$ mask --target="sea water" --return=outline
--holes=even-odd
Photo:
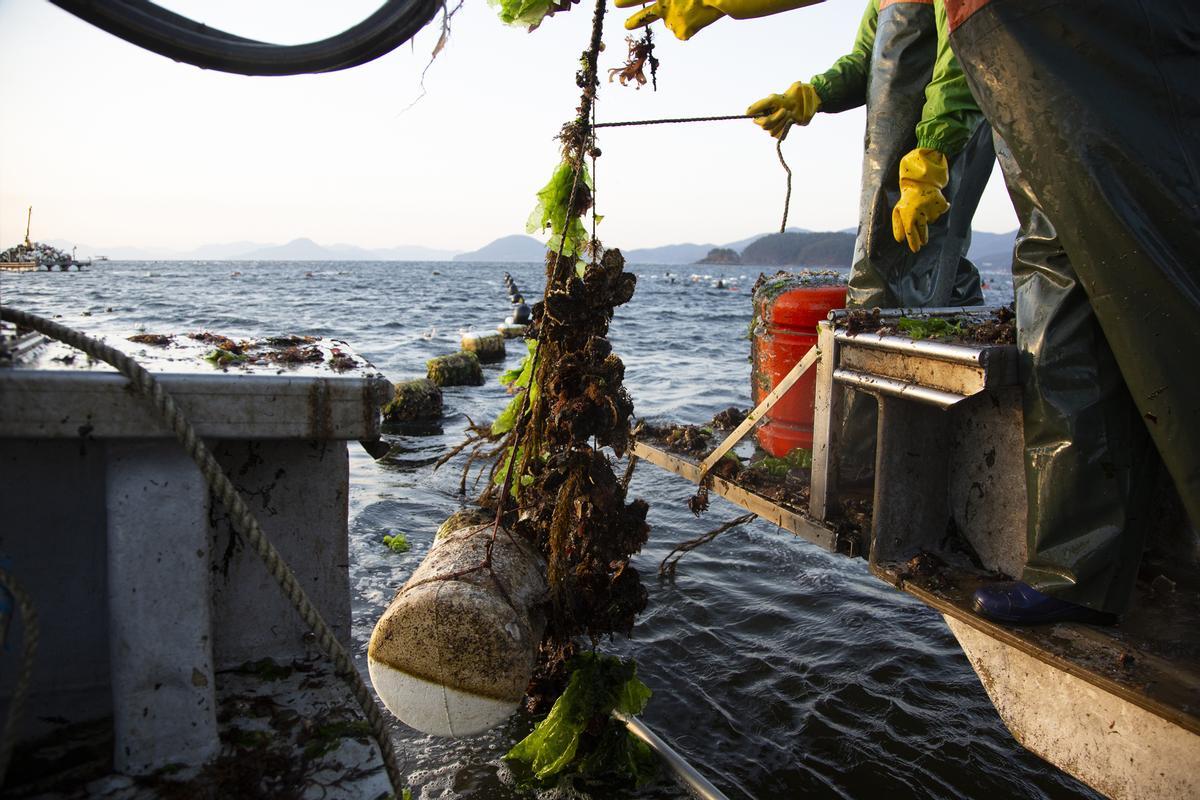
[[[695,487],[644,462],[636,468],[630,494],[649,501],[650,540],[634,561],[649,592],[649,605],[629,638],[603,642],[600,649],[637,660],[641,678],[655,691],[644,720],[732,798],[1029,798],[1093,796],[1083,786],[1021,748],[1007,732],[939,614],[870,576],[863,561],[828,554],[760,520],[731,531],[684,558],[673,581],[656,578],[657,564],[674,546],[743,513],[717,497],[701,519],[685,506]],[[235,338],[281,334],[319,335],[343,339],[393,381],[424,375],[426,359],[458,349],[461,331],[493,329],[511,310],[501,276],[508,270],[527,299],[540,298],[544,278],[541,264],[252,262],[107,262],[83,272],[0,274],[0,301],[100,335],[211,331]],[[626,382],[639,416],[701,424],[729,405],[750,406],[748,323],[754,267],[631,266],[640,279],[634,299],[615,313],[610,338],[626,365]],[[525,352],[521,340],[509,340],[507,363],[485,366],[487,386],[446,388],[443,433],[430,436],[387,436],[393,451],[378,463],[351,442],[350,553],[355,651],[365,668],[366,646],[374,621],[427,552],[438,524],[468,501],[459,495],[460,461],[434,471],[433,462],[462,439],[468,417],[478,423],[492,418],[509,400],[496,378]],[[417,798],[503,798],[524,796],[510,784],[499,757],[534,724],[520,713],[495,731],[465,740],[437,740],[395,724],[395,742]],[[592,796],[666,798],[683,794],[669,777],[634,792],[610,786]],[[1010,302],[1011,279],[986,273],[988,302]],[[413,548],[402,555],[388,550],[381,537],[403,532]],[[468,499],[483,487],[468,483]]]

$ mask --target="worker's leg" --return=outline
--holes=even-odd
[[[892,234],[891,210],[899,198],[899,161],[916,146],[916,130],[925,100],[925,88],[931,78],[936,49],[936,28],[932,4],[919,2],[900,2],[881,7],[868,87],[858,234],[848,283],[847,306],[892,308],[903,305],[926,306],[934,302],[940,272],[949,271],[939,286],[944,296],[939,305],[947,304],[969,241],[969,218],[964,233],[961,220],[954,226],[948,214],[929,227],[929,244],[918,254],[911,253],[905,244],[896,242]],[[873,474],[876,419],[874,399],[852,392],[848,396],[838,456],[841,476],[850,481],[868,479]],[[963,185],[968,196],[973,192],[975,172],[965,168],[986,157],[975,144],[976,159],[960,158],[951,166],[950,192]],[[974,277],[975,295],[971,294],[971,274],[962,275],[960,289],[969,300],[978,294],[978,276]],[[978,197],[968,203],[974,208]]]
[[[916,145],[915,128],[921,117],[925,88],[932,76],[937,40],[933,5],[919,2],[898,2],[880,8],[868,82],[858,229],[847,300],[849,307],[894,307],[897,301],[891,285],[896,277],[909,271],[913,257],[906,246],[895,242],[891,233],[891,209],[899,197],[898,172],[900,159]]]
[[[1084,289],[1050,219],[1041,211],[1029,182],[998,138],[997,150],[1021,225],[1014,256],[1013,272],[1023,398],[1027,501],[1028,562],[1021,579],[1043,593],[1101,611],[1120,614],[1128,605],[1144,541],[1148,506],[1147,458],[1154,453]]]
[[[948,214],[948,227],[959,243],[959,257],[948,305],[955,306],[967,306],[980,305],[984,302],[979,272],[967,256],[975,213],[996,162],[991,125],[983,121],[972,136],[963,152],[954,158],[951,166],[962,163],[962,175],[956,187],[948,185],[946,189],[953,189],[952,194],[946,196],[951,205]]]
[[[896,242],[891,232],[891,206],[898,198],[898,160],[916,144],[914,135],[893,147],[886,160],[893,168],[884,175],[873,173],[874,187],[864,181],[863,199],[877,204],[864,219],[856,246],[856,261],[850,277],[848,305],[869,307],[929,307],[982,305],[983,300],[980,277],[975,265],[967,258],[973,217],[995,161],[990,125],[982,121],[961,153],[950,159],[949,181],[943,193],[951,205],[950,211],[929,228],[929,242],[918,254],[912,254],[905,244]],[[839,456],[841,474],[849,481],[864,480],[872,475],[877,414],[874,399],[850,392],[846,403],[845,424]],[[865,241],[872,240],[876,258],[867,257]],[[876,135],[875,142],[882,142],[884,137]],[[876,164],[880,159],[867,159]]]
[[[1191,0],[1128,3],[1115,0],[1045,4],[1028,0],[995,1],[964,21],[950,37],[978,100],[1021,164],[1046,214],[1054,219],[1134,399],[1194,523],[1200,522],[1200,371],[1195,368],[1200,347],[1200,81],[1200,14]]]

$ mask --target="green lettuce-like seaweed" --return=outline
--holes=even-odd
[[[510,462],[518,469],[523,462],[524,449],[521,445],[514,448],[507,448],[502,456],[498,467],[493,478],[494,485],[503,486],[510,468]],[[515,499],[519,499],[520,489],[531,484],[535,478],[528,474],[522,474],[511,482],[510,495]]]
[[[397,532],[393,535],[391,534],[383,536],[383,542],[392,552],[400,554],[408,552],[411,548],[406,536],[401,532]]]
[[[504,24],[526,26],[531,30],[535,29],[552,11],[552,3],[548,0],[489,0],[489,4],[495,8],[500,19]]]
[[[953,322],[943,318],[912,319],[903,316],[897,323],[899,330],[908,333],[913,340],[957,336],[963,333],[962,325],[957,322]]]
[[[531,391],[529,399],[524,406],[528,408],[538,399],[538,387],[532,380],[532,375],[537,345],[536,340],[526,340],[527,353],[515,369],[504,371],[498,381],[515,394],[513,398],[492,424],[491,433],[498,436],[508,433],[516,425],[518,412],[522,405],[522,390]]]
[[[514,392],[514,396],[492,424],[491,433],[495,436],[501,436],[508,433],[515,427],[523,404],[526,409],[539,398],[539,389],[533,375],[537,346],[536,340],[526,340],[527,354],[515,369],[504,372],[500,377],[500,382]],[[524,463],[523,448],[517,446],[513,458],[513,447],[506,448],[493,478],[494,483],[499,486],[503,486],[511,464],[518,467]],[[533,482],[533,477],[523,473],[512,481],[510,493],[513,498],[519,498],[520,489]],[[523,396],[526,392],[530,393],[528,401],[523,401]]]
[[[651,696],[651,690],[637,678],[635,662],[595,653],[578,655],[569,665],[571,675],[566,689],[555,703],[547,717],[525,738],[506,754],[505,759],[524,763],[537,781],[545,781],[568,771],[589,776],[612,774],[623,775],[642,782],[655,772],[656,762],[648,746],[628,733],[623,724],[611,717],[613,709],[629,715],[639,714]],[[600,732],[594,733],[598,721]]]
[[[752,468],[763,470],[769,474],[778,477],[786,477],[792,470],[803,469],[812,469],[812,451],[804,448],[793,448],[785,457],[781,458],[765,455],[751,463]]]
[[[573,166],[564,159],[555,170],[550,180],[537,194],[537,204],[527,222],[527,232],[533,234],[548,229],[552,232],[546,247],[557,254],[561,242],[563,246],[562,254],[566,257],[581,255],[590,238],[580,216],[571,215],[568,206],[574,181]],[[580,165],[581,181],[590,190],[594,187],[586,166]]]

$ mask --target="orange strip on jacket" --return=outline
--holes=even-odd
[[[991,2],[991,0],[945,0],[949,32],[952,32],[975,13]]]

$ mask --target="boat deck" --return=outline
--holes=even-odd
[[[877,577],[912,595],[939,612],[1048,665],[1144,709],[1191,732],[1200,735],[1200,574],[1165,555],[1147,554],[1132,610],[1114,627],[1066,624],[1027,627],[998,625],[971,611],[971,595],[977,587],[999,576],[954,559],[924,553],[907,561],[873,563],[870,568]],[[802,538],[828,550],[856,556],[853,539],[844,532],[844,523],[824,524],[808,516],[807,501],[767,498],[756,487],[714,475],[711,479],[710,491]],[[670,451],[660,444],[638,440],[631,451],[637,456],[696,484],[700,474],[698,457]]]
[[[18,745],[7,780],[5,797],[53,797],[65,800],[161,800],[184,797],[383,797],[392,790],[377,747],[348,690],[321,660],[278,663],[267,659],[217,674],[221,752],[215,760],[202,767],[171,765],[149,775],[131,777],[113,772],[113,728],[111,718],[56,728],[42,738]]]

